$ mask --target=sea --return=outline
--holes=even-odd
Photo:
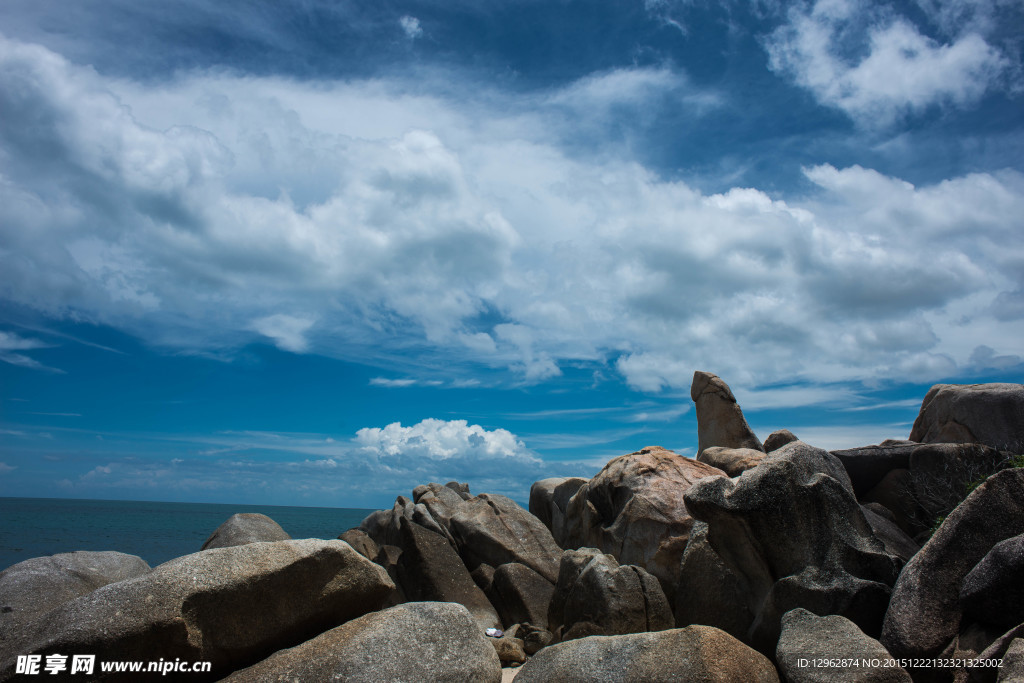
[[[177,557],[199,551],[206,539],[234,513],[251,512],[268,515],[294,538],[312,538],[333,539],[346,530],[356,526],[373,510],[366,509],[217,504],[0,497],[0,570],[30,558],[80,550],[106,551],[111,550],[139,556],[153,567]]]

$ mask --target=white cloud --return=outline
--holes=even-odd
[[[56,368],[49,367],[26,355],[14,351],[31,350],[49,347],[53,346],[38,340],[27,338],[11,333],[0,331],[0,361],[16,366],[62,374],[64,372]]]
[[[577,365],[612,366],[633,387],[644,392],[688,388],[694,369],[711,369],[737,388],[783,383],[886,379],[939,379],[968,364],[980,338],[1000,356],[1013,350],[1024,331],[1018,298],[1024,253],[1018,234],[1024,207],[1024,177],[1013,171],[972,174],[921,187],[867,168],[816,166],[805,170],[817,191],[803,200],[774,197],[754,187],[707,195],[682,182],[662,179],[610,148],[593,157],[566,152],[567,111],[578,105],[604,111],[651,102],[690,86],[664,69],[600,73],[563,89],[525,98],[479,85],[471,98],[425,94],[431,84],[390,79],[324,83],[194,72],[162,85],[110,80],[40,48],[0,40],[0,99],[11,123],[0,130],[0,236],[0,295],[18,305],[115,326],[159,345],[220,353],[264,337],[284,350],[362,360],[401,359],[403,376],[418,377],[417,358],[509,368],[519,381],[541,382]],[[373,380],[378,387],[404,382],[401,378]]]
[[[298,317],[284,314],[276,314],[253,321],[252,329],[273,340],[277,346],[283,350],[299,353],[305,352],[309,346],[305,336],[306,332],[315,324],[315,318]]]
[[[6,474],[18,468],[16,466],[12,466],[0,461],[0,474]]]
[[[841,109],[862,124],[869,126],[886,125],[906,114],[920,112],[933,105],[968,106],[976,102],[1002,79],[1011,65],[1009,59],[977,33],[966,33],[942,42],[922,34],[909,20],[898,16],[878,16],[870,6],[845,0],[818,0],[810,10],[798,5],[791,9],[788,22],[776,30],[766,42],[773,71],[791,76],[797,84],[810,90],[821,103]]]
[[[409,39],[415,39],[420,37],[424,34],[419,19],[415,17],[407,15],[403,15],[399,20],[399,24]]]

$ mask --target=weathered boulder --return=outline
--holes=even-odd
[[[535,571],[524,565],[517,563],[506,563],[495,569],[489,595],[505,626],[521,623],[530,623],[543,628],[547,627],[548,610],[554,589],[554,585]]]
[[[962,385],[936,384],[927,392],[910,434],[910,440],[928,443],[981,443],[995,448],[1020,452],[1024,443],[1024,385],[1007,383]]]
[[[524,649],[527,655],[532,655],[554,642],[554,636],[549,630],[527,623],[518,625],[517,636],[523,640],[524,644]]]
[[[150,566],[139,557],[118,552],[108,551],[99,552],[79,551],[29,559],[13,565],[0,572],[0,642],[9,639],[25,620],[54,608],[63,603],[87,594],[105,585],[144,575],[150,571]]]
[[[876,538],[857,501],[843,466],[827,452],[797,441],[772,452],[755,468],[736,478],[706,478],[684,493],[686,505],[694,517],[707,523],[707,543],[744,588],[746,603],[754,617],[744,640],[763,652],[774,652],[783,613],[800,606],[817,613],[845,615],[869,635],[878,634],[891,590],[903,562],[886,552],[883,543]],[[692,594],[701,588],[678,584],[676,604],[699,599]]]
[[[464,502],[450,520],[450,528],[461,556],[467,567],[472,570],[482,563],[496,567],[509,562],[517,562],[531,568],[552,583],[557,579],[561,549],[555,542],[549,530],[536,518],[506,496],[490,494],[481,494]]]
[[[777,683],[779,679],[775,668],[769,659],[720,630],[710,627],[696,625],[678,629],[613,636],[594,636],[565,642],[545,648],[532,657],[516,675],[516,683],[618,683],[623,681],[653,683],[684,681],[700,681],[706,683]]]
[[[658,581],[646,571],[634,565],[620,566],[613,556],[601,553],[591,547],[578,550],[566,550],[562,557],[558,579],[551,599],[547,622],[549,629],[564,641],[592,635],[611,635],[670,629],[675,625],[669,604]]]
[[[1018,638],[1024,638],[1024,622],[995,639],[991,644],[978,654],[977,659],[987,664],[983,666],[977,666],[969,669],[967,679],[972,683],[995,683],[997,677],[1001,670],[997,667],[989,666],[993,662],[1003,661],[1003,665],[1008,665],[1004,659],[1007,655],[1009,649]]]
[[[831,454],[840,460],[847,472],[853,485],[855,494],[861,498],[878,485],[889,472],[895,469],[909,469],[911,451],[919,444],[885,441],[882,444],[830,451]]]
[[[501,622],[497,613],[483,592],[476,584],[456,551],[441,535],[425,529],[416,523],[403,518],[400,522],[401,546],[402,551],[397,561],[397,577],[407,601],[420,601],[455,602],[466,607],[480,626],[481,631],[490,627],[501,627]]]
[[[560,477],[546,479],[535,482],[531,487],[529,505],[529,511],[551,530],[554,539],[559,546],[564,546],[567,508],[570,499],[589,480],[578,477]]]
[[[867,505],[861,505],[862,511],[874,534],[883,544],[888,553],[899,558],[905,563],[922,547],[890,519],[877,513]]]
[[[791,442],[799,440],[797,436],[787,429],[781,429],[773,432],[764,440],[763,447],[765,452],[769,453]]]
[[[1003,660],[1003,665],[999,672],[997,683],[1024,683],[1024,639],[1020,638],[1015,638],[1005,652]]]
[[[960,593],[965,577],[998,542],[1024,533],[1024,469],[1008,469],[997,473],[980,485],[954,510],[948,515],[933,536],[905,566],[894,588],[880,640],[895,657],[931,657],[939,655],[957,634],[961,624]]]
[[[339,535],[338,539],[346,542],[367,559],[374,560],[379,552],[379,547],[366,532],[358,528],[354,528],[346,531]]]
[[[960,601],[964,616],[975,621],[1007,628],[1024,622],[1024,535],[1018,535],[997,543],[967,575],[961,584]]]
[[[230,547],[257,542],[269,542],[290,540],[291,536],[284,531],[276,522],[266,515],[255,513],[239,513],[233,515],[220,525],[202,545],[202,550]]]
[[[748,424],[728,385],[717,376],[707,372],[695,371],[691,386],[691,397],[695,404],[698,427],[698,456],[706,448],[716,446],[735,448],[747,448],[764,452],[764,448]]]
[[[875,503],[882,506],[891,512],[894,518],[894,522],[906,533],[912,537],[927,528],[924,523],[925,516],[915,501],[913,494],[913,481],[909,469],[899,468],[891,471],[870,491],[859,499],[865,504]]]
[[[707,477],[726,476],[722,471],[659,447],[649,447],[613,459],[572,497],[568,505],[565,543],[568,548],[592,547],[615,556],[620,563],[639,565],[660,579],[665,587],[677,584],[680,559],[685,548],[693,520],[683,501],[682,494],[696,482]]]
[[[523,664],[527,659],[524,641],[520,638],[514,636],[509,633],[505,633],[502,637],[489,639],[497,654],[499,659],[503,665],[508,664]]]
[[[498,683],[501,679],[501,666],[495,649],[463,606],[454,603],[413,602],[357,618],[290,649],[283,650],[248,668],[237,672],[225,679],[225,683],[253,683],[305,681],[345,681],[349,683],[416,683],[420,681],[435,681],[453,683]]]
[[[267,543],[261,542],[204,551],[174,559],[139,577],[110,584],[60,605],[29,622],[9,644],[8,654],[0,664],[0,680],[13,674],[16,654],[91,653],[99,660],[202,660],[212,662],[211,677],[221,677],[239,667],[249,665],[283,647],[290,647],[342,622],[378,608],[393,585],[382,568],[362,557],[345,542],[308,539]]]
[[[699,453],[697,460],[723,471],[730,477],[739,476],[743,472],[754,467],[763,460],[766,454],[762,451],[746,448],[731,448],[714,446],[706,448]]]
[[[676,624],[699,624],[716,627],[741,640],[748,638],[748,631],[756,616],[748,603],[750,590],[745,579],[735,574],[721,557],[717,554],[708,541],[708,524],[697,520],[694,525],[682,560],[678,587],[675,594],[674,611]]]
[[[876,683],[911,683],[911,678],[904,669],[895,667],[886,668],[880,664],[891,659],[890,653],[876,640],[866,635],[852,621],[836,615],[818,616],[800,607],[786,613],[782,619],[782,628],[776,651],[776,660],[785,680],[791,683],[830,683],[834,681]],[[852,665],[823,667],[801,665],[800,660],[849,660]],[[864,661],[879,660],[879,666],[865,666]]]

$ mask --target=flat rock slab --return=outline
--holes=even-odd
[[[0,665],[0,680],[13,674],[15,654],[94,653],[98,660],[202,660],[212,662],[211,677],[221,677],[241,666],[247,666],[281,648],[294,645],[347,620],[376,609],[394,586],[383,569],[360,555],[345,542],[308,539],[244,545],[203,551],[166,562],[143,576],[103,586],[85,596],[71,600],[29,622],[11,643]]]
[[[344,681],[348,683],[420,683],[424,681],[459,683],[497,683],[502,680],[502,668],[495,649],[465,607],[452,603],[430,602],[412,602],[362,616],[291,649],[280,651],[266,659],[225,679],[225,683],[243,683]]]
[[[547,647],[540,651],[521,668],[514,679],[519,683],[605,683],[638,682],[653,683],[687,681],[700,681],[704,683],[778,683],[778,675],[770,660],[719,629],[697,625],[665,631],[614,636],[591,636]]]

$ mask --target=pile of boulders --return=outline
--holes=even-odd
[[[14,678],[17,655],[88,652],[101,660],[209,660],[211,672],[181,675],[191,681],[499,681],[514,674],[518,681],[1024,681],[1024,385],[933,386],[908,439],[829,452],[803,442],[784,428],[759,441],[726,383],[711,373],[697,372],[690,392],[696,407],[699,446],[695,460],[655,446],[614,458],[594,477],[547,479],[533,484],[528,511],[503,495],[472,494],[465,483],[424,484],[333,540],[295,540],[265,515],[237,514],[215,531],[200,551],[151,569],[139,558],[118,553],[72,553],[24,561],[0,573],[0,681]]]

